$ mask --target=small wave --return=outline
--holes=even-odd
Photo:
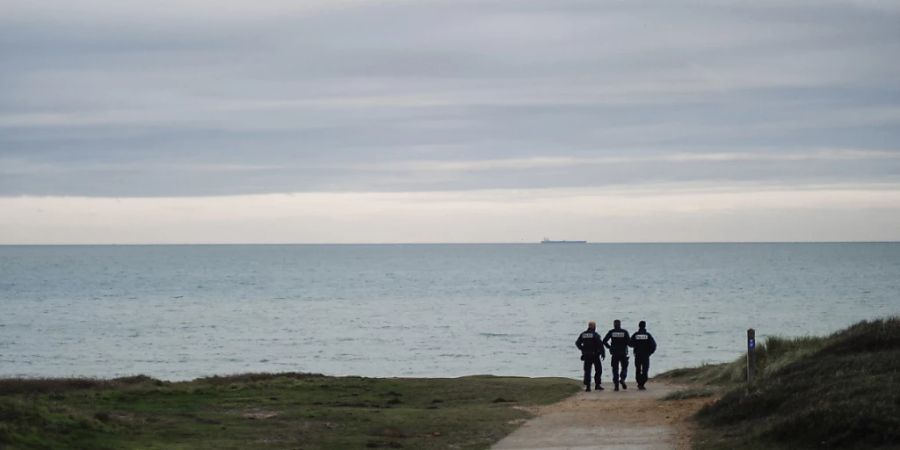
[[[483,332],[478,334],[481,336],[488,337],[513,337],[522,336],[518,334],[496,333]]]

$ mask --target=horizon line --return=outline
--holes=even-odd
[[[541,241],[529,241],[527,242],[352,242],[342,243],[320,242],[276,242],[272,243],[256,242],[201,242],[197,243],[185,242],[138,243],[0,243],[0,247],[53,246],[194,246],[371,246],[406,245],[410,246],[419,245],[542,245]],[[900,240],[812,240],[808,241],[588,241],[584,243],[560,244],[566,246],[591,245],[656,245],[713,244],[898,244]]]

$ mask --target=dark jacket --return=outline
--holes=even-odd
[[[637,356],[650,356],[656,351],[657,345],[651,334],[642,328],[632,335],[629,345],[634,349],[634,354]]]
[[[588,329],[581,333],[578,337],[575,343],[576,347],[581,351],[583,357],[594,357],[599,354],[601,356],[605,358],[606,353],[602,342],[600,336],[596,331]]]
[[[610,329],[602,341],[607,348],[609,348],[612,355],[623,356],[627,356],[630,337],[627,330],[621,328],[617,329]]]

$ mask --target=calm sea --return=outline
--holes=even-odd
[[[650,372],[736,358],[744,349],[746,328],[754,327],[761,336],[829,333],[862,319],[900,314],[900,243],[838,243],[834,244],[368,245],[168,246],[0,246],[0,376],[114,376],[142,374],[173,380],[250,371],[295,371],[372,376],[456,376],[474,374],[580,377],[580,360],[573,341],[589,319],[597,320],[604,332],[616,317],[631,331],[644,319],[660,344]]]

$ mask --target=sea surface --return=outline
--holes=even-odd
[[[831,243],[809,244],[290,245],[88,246],[0,246],[0,376],[117,376],[143,374],[170,380],[253,371],[300,371],[339,375],[444,377],[477,374],[580,377],[581,365],[574,341],[589,319],[597,320],[602,334],[617,317],[633,332],[639,320],[646,320],[660,347],[651,364],[651,374],[672,368],[732,360],[745,350],[746,328],[754,327],[762,341],[769,335],[797,336],[830,333],[860,320],[900,314],[900,243]]]

